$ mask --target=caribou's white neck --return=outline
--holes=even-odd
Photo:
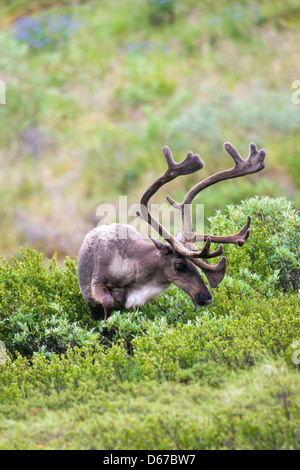
[[[152,283],[145,285],[141,286],[137,286],[129,290],[126,301],[125,306],[126,309],[130,309],[134,307],[141,307],[151,300],[159,295],[165,290],[166,286],[159,285]]]

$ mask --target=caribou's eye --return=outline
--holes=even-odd
[[[186,270],[186,266],[183,264],[179,263],[175,263],[175,265],[174,266],[176,271],[184,271]]]

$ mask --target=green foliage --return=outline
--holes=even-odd
[[[175,91],[176,85],[175,79],[169,75],[171,74],[164,74],[159,70],[159,66],[153,61],[149,63],[145,56],[137,56],[130,59],[125,67],[124,74],[124,82],[117,92],[117,96],[121,103],[131,106],[136,106],[145,103],[150,103],[162,98],[166,98],[171,95]]]
[[[198,102],[191,104],[172,120],[170,126],[174,133],[183,133],[191,138],[197,137],[203,140],[213,142],[220,152],[221,146],[233,127],[238,125],[245,137],[250,134],[256,134],[255,141],[262,141],[271,129],[285,137],[287,133],[299,133],[300,125],[300,118],[297,106],[292,106],[286,97],[286,92],[267,90],[258,82],[253,93],[244,93],[240,97],[236,92],[228,93],[207,85],[203,88],[201,96]],[[260,127],[256,126],[259,121]]]
[[[214,303],[199,314],[186,294],[173,286],[162,296],[142,309],[131,312],[115,312],[107,321],[104,327],[90,320],[89,310],[79,291],[75,262],[67,258],[61,266],[55,256],[48,260],[30,248],[23,250],[20,259],[13,258],[10,264],[3,258],[0,267],[0,339],[5,342],[7,349],[14,355],[18,352],[29,357],[38,352],[50,357],[55,353],[62,354],[72,347],[100,343],[108,347],[118,343],[134,358],[135,368],[131,371],[144,378],[175,377],[178,370],[189,368],[212,360],[232,366],[244,367],[255,362],[265,350],[274,354],[285,353],[297,335],[298,327],[297,321],[299,278],[299,215],[287,199],[255,198],[243,202],[241,206],[229,206],[225,215],[219,213],[211,219],[211,233],[235,233],[245,222],[247,214],[252,217],[251,234],[243,248],[227,245],[228,271],[225,279],[213,293]],[[251,329],[253,336],[246,336]]]
[[[0,267],[0,339],[7,346],[0,362],[0,399],[2,404],[0,415],[0,446],[4,449],[32,448],[81,449],[127,449],[293,449],[299,447],[299,385],[297,341],[300,337],[299,292],[293,288],[295,263],[298,255],[292,242],[297,236],[299,217],[286,199],[255,198],[244,202],[240,207],[228,207],[226,215],[217,214],[210,222],[215,231],[232,232],[243,224],[248,213],[252,215],[252,235],[243,248],[233,247],[228,248],[229,274],[214,294],[214,303],[200,311],[195,309],[187,295],[173,286],[163,295],[142,309],[131,312],[115,312],[104,325],[91,321],[78,287],[75,262],[67,258],[61,266],[54,257],[48,261],[31,249],[23,250],[20,259],[2,260]],[[30,432],[23,432],[29,419],[31,423]]]
[[[230,290],[234,286],[241,294],[258,293],[263,294],[268,297],[275,294],[279,288],[286,292],[290,290],[298,291],[300,282],[300,260],[299,256],[300,236],[300,217],[298,212],[293,208],[293,204],[284,198],[273,199],[266,197],[260,198],[256,197],[243,202],[240,206],[228,206],[227,213],[223,214],[219,211],[216,216],[210,218],[211,228],[211,233],[234,233],[242,227],[248,214],[252,219],[250,230],[250,237],[242,249],[232,246],[227,246],[225,252],[228,257],[228,278],[226,282]]]
[[[267,360],[254,368],[241,374],[231,373],[219,388],[212,388],[201,380],[195,383],[159,383],[154,381],[135,383],[122,382],[111,374],[109,389],[105,389],[101,367],[102,355],[95,359],[96,367],[91,366],[91,358],[85,362],[80,355],[73,352],[72,357],[65,359],[65,372],[61,360],[51,364],[37,357],[31,368],[31,377],[26,375],[29,367],[19,361],[18,368],[7,367],[5,374],[6,386],[1,388],[0,448],[5,449],[145,449],[149,450],[212,449],[299,449],[299,374],[290,371],[282,361]],[[23,378],[19,384],[16,379],[16,375]],[[20,386],[23,382],[25,387],[22,395]]]
[[[60,393],[67,389],[71,392],[79,388],[81,392],[90,388],[88,387],[106,389],[118,379],[127,378],[130,359],[124,348],[121,348],[118,344],[106,349],[95,342],[93,345],[86,345],[80,348],[76,346],[67,350],[65,354],[52,354],[50,362],[43,352],[34,354],[30,360],[18,354],[16,358],[12,361],[8,355],[4,368],[2,365],[2,371],[4,374],[1,381],[1,387],[10,398],[14,398],[27,397],[35,393],[34,390],[39,391],[47,395],[54,393]],[[22,388],[18,387],[21,382]]]
[[[69,345],[79,345],[88,344],[95,341],[98,336],[93,329],[88,329],[81,324],[83,317],[88,315],[87,308],[79,292],[75,262],[67,258],[63,267],[58,264],[56,257],[52,258],[46,267],[44,258],[42,254],[37,254],[33,249],[22,250],[22,259],[13,259],[10,265],[5,259],[1,259],[0,272],[0,337],[4,339],[7,348],[12,352],[18,351],[26,355],[31,355],[35,352],[42,352],[49,356],[53,351],[61,353],[65,351]]]
[[[298,295],[280,296],[271,300],[265,299],[248,299],[243,302],[238,302],[237,298],[224,300],[223,296],[219,294],[214,301],[216,305],[210,307],[193,321],[189,320],[185,323],[174,326],[169,325],[164,318],[153,322],[147,329],[147,334],[137,336],[133,341],[134,359],[139,371],[139,376],[159,379],[166,378],[174,380],[180,370],[196,367],[213,362],[218,365],[226,365],[230,368],[246,368],[260,360],[265,355],[270,355],[284,354],[291,362],[291,345],[294,339],[300,337],[299,306],[299,300]]]

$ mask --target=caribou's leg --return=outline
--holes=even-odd
[[[105,284],[93,282],[92,285],[92,296],[95,301],[100,304],[96,306],[90,307],[92,316],[94,319],[103,319],[105,323],[107,316],[114,307],[114,300]],[[94,315],[97,317],[99,318],[94,318]]]

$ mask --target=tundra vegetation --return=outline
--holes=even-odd
[[[300,108],[292,103],[292,81],[298,79],[296,67],[298,55],[300,8],[297,1],[234,2],[220,0],[213,2],[190,0],[183,2],[118,0],[118,8],[107,0],[68,2],[15,0],[1,3],[1,36],[0,77],[7,85],[6,105],[1,106],[0,171],[0,248],[0,340],[6,344],[0,351],[0,449],[300,449],[300,378],[299,255],[300,237],[299,196]],[[191,149],[204,155],[206,176],[228,167],[219,148],[229,139],[244,155],[251,140],[268,150],[265,170],[260,174],[216,186],[204,192],[198,201],[205,204],[208,232],[225,235],[237,232],[251,215],[251,235],[243,247],[223,246],[228,262],[226,278],[213,292],[213,303],[196,311],[190,298],[174,286],[145,307],[128,312],[115,311],[104,324],[91,319],[89,309],[79,290],[76,269],[76,254],[86,231],[95,225],[95,209],[100,203],[116,201],[119,194],[128,194],[131,202],[137,202],[144,186],[166,170],[158,149],[167,142],[178,156]],[[159,201],[168,192],[178,201],[198,179],[190,174],[160,190]]]

